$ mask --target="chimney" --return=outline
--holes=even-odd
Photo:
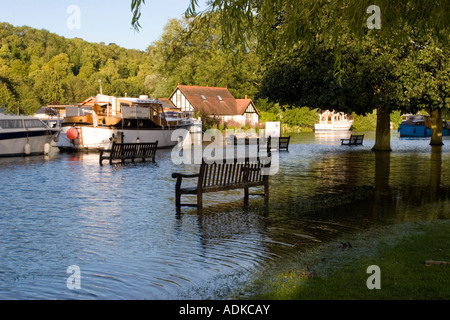
[[[248,99],[248,97],[249,96],[245,95],[245,99]]]

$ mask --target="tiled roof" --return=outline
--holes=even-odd
[[[251,103],[256,111],[257,110],[253,103],[251,99],[236,99],[237,105],[237,114],[242,115],[243,115],[246,110]]]
[[[199,112],[210,115],[235,115],[240,114],[237,101],[229,91],[227,88],[198,86],[192,86],[178,85],[177,89],[179,89],[194,108]]]

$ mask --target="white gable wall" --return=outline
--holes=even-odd
[[[178,108],[182,110],[180,111],[187,112],[194,112],[195,110],[183,94],[178,88],[177,90],[173,95],[171,99],[172,103]]]

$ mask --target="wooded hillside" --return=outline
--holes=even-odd
[[[150,58],[146,52],[122,48],[114,44],[104,44],[90,43],[78,38],[72,39],[67,39],[45,30],[39,30],[28,27],[15,27],[7,23],[0,23],[0,105],[16,112],[19,105],[21,113],[31,113],[42,106],[54,103],[67,104],[79,102],[99,92],[99,79],[104,93],[122,96],[126,93],[130,96],[143,94],[145,90],[145,77],[149,74]]]

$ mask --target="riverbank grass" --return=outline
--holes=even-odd
[[[295,261],[286,262],[262,273],[254,282],[252,299],[287,300],[336,300],[363,300],[367,299],[400,300],[450,299],[450,265],[427,265],[426,260],[450,261],[450,220],[438,220],[425,222],[410,222],[374,229],[336,242],[304,253]],[[375,272],[368,272],[368,266],[379,266],[379,279],[380,289],[369,289],[366,283],[376,284]]]

